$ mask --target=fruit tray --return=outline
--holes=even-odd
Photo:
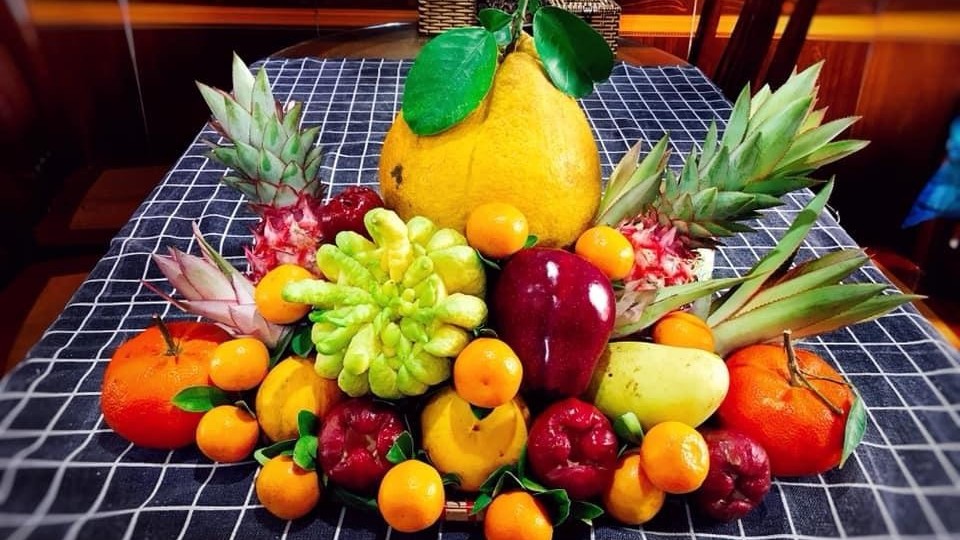
[[[108,361],[119,346],[152,325],[154,314],[171,320],[191,320],[157,296],[150,286],[168,294],[173,290],[151,257],[173,247],[187,253],[200,254],[192,229],[195,222],[210,245],[240,268],[257,218],[248,211],[240,193],[220,182],[227,169],[205,158],[206,140],[218,140],[218,133],[207,125],[165,178],[132,217],[63,312],[22,364],[0,382],[0,524],[4,536],[21,538],[106,537],[310,537],[355,539],[397,535],[380,519],[325,497],[311,516],[288,522],[269,515],[255,492],[256,462],[213,463],[192,445],[176,451],[152,450],[127,443],[109,428],[100,411],[101,390]],[[956,414],[960,357],[909,304],[877,320],[803,341],[857,386],[867,418],[864,439],[843,467],[814,476],[778,476],[760,506],[738,521],[724,524],[702,517],[688,496],[667,496],[658,515],[642,527],[646,536],[762,537],[953,536],[960,533],[953,511],[960,499],[957,468],[952,456],[960,427]],[[384,60],[271,60],[264,64],[278,98],[304,101],[304,124],[322,126],[317,143],[325,149],[319,168],[332,196],[351,186],[377,186],[380,142],[393,121],[410,63]],[[732,106],[696,68],[638,68],[618,63],[609,80],[580,102],[594,129],[604,179],[637,139],[653,144],[669,129],[674,150],[668,159],[679,171],[686,153],[708,138],[709,121],[728,118]],[[716,253],[714,277],[725,278],[743,274],[774,246],[814,197],[808,190],[785,196],[785,205],[763,215],[754,234],[733,236]],[[831,216],[822,212],[798,250],[798,261],[857,245]],[[417,536],[482,538],[483,528],[472,522],[466,497],[446,504],[446,519]],[[556,537],[619,538],[637,532],[603,516],[590,526],[574,524],[557,531]],[[852,276],[857,283],[886,283],[880,272],[867,264]],[[536,416],[544,405],[531,402]]]

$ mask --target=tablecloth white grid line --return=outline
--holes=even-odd
[[[222,474],[245,473],[252,463],[218,466],[204,462],[193,450],[147,454],[127,443],[120,448],[98,414],[76,412],[97,393],[97,383],[112,348],[147,324],[151,313],[168,308],[142,288],[142,280],[167,288],[148,256],[167,245],[196,249],[188,223],[198,218],[209,240],[226,252],[231,263],[242,264],[241,244],[247,241],[253,220],[234,191],[216,183],[225,170],[203,157],[206,140],[220,137],[207,125],[112,243],[111,249],[18,372],[0,381],[0,531],[27,537],[88,537],[113,526],[126,537],[137,537],[161,515],[168,516],[169,537],[189,537],[210,532],[208,524],[222,521],[232,538],[272,534],[282,537],[316,533],[351,540],[359,534],[392,535],[383,524],[372,528],[353,511],[321,512],[326,517],[294,527],[288,522],[275,529],[255,499],[251,474],[244,475],[234,487],[247,486],[242,502],[216,505]],[[942,505],[960,499],[957,466],[960,425],[953,381],[960,375],[957,355],[914,308],[901,308],[881,321],[803,343],[828,356],[846,375],[883,383],[883,394],[868,395],[869,437],[845,469],[810,479],[778,479],[768,502],[778,521],[797,538],[949,535],[960,531]],[[399,103],[402,81],[410,63],[391,61],[268,61],[267,70],[279,99],[305,99],[304,122],[323,127],[319,143],[326,149],[321,168],[330,195],[346,185],[377,185],[374,155]],[[647,149],[668,129],[673,135],[671,165],[676,167],[693,147],[699,150],[708,122],[730,113],[730,105],[697,70],[676,68],[639,69],[620,65],[598,92],[582,101],[598,141],[605,176],[635,139],[643,138]],[[767,213],[757,227],[760,234],[733,238],[717,258],[718,273],[742,273],[774,244],[809,195],[787,196],[785,206]],[[673,502],[663,512],[680,520],[672,525],[660,519],[637,531],[640,537],[785,538],[756,515],[728,527],[711,527],[692,513],[690,505]],[[824,215],[802,247],[800,259],[855,245],[832,215]],[[95,485],[96,499],[83,512],[62,514],[61,489],[76,490],[65,474],[103,470],[107,477]],[[18,507],[8,494],[24,489],[19,479],[53,470],[55,481],[39,493],[41,513]],[[159,472],[145,495],[117,499],[117,483],[157,468]],[[450,524],[426,536],[477,537],[479,529]],[[851,508],[878,513],[875,525],[855,521]],[[857,280],[883,282],[883,276],[870,266],[856,275]],[[71,445],[62,459],[48,459],[53,441]],[[920,515],[909,519],[895,503],[914,500]],[[908,358],[908,364],[888,373],[891,355]],[[925,469],[910,470],[915,465],[940,468],[945,477],[931,478]],[[184,483],[178,471],[194,471],[194,478],[182,486],[170,486],[167,480]],[[589,531],[590,537],[608,537],[614,532],[605,525]],[[822,494],[808,502],[798,490],[816,490]],[[810,521],[827,513],[829,526],[824,528]],[[887,424],[893,413],[906,423]],[[859,493],[868,493],[870,510]],[[73,366],[83,373],[73,379]],[[115,318],[114,328],[102,323]]]

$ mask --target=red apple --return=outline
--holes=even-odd
[[[319,437],[319,459],[322,470],[331,480],[353,491],[369,492],[377,485],[392,465],[385,457],[397,438],[405,430],[404,425],[397,411],[390,407],[365,398],[355,398],[341,402],[334,406],[324,418]]]
[[[496,286],[493,301],[493,310],[498,336],[515,351],[524,367],[523,390],[550,397],[578,396],[583,393],[590,382],[592,374],[612,332],[616,314],[614,293],[609,279],[596,267],[577,255],[560,249],[533,248],[523,250],[514,255],[504,267]]]
[[[568,398],[554,403],[537,417],[529,433],[527,454],[534,476],[548,487],[565,489],[572,499],[587,499],[598,495],[610,484],[617,463],[618,443],[615,433],[608,419],[595,406],[575,398]]]

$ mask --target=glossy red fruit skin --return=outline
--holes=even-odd
[[[600,495],[612,480],[617,461],[618,441],[610,422],[595,406],[575,398],[568,398],[552,404],[537,417],[529,433],[527,455],[532,470],[536,478],[548,487],[565,489],[572,499],[586,499]]]
[[[341,192],[324,205],[321,215],[321,229],[325,240],[332,243],[339,232],[349,230],[369,238],[363,220],[364,215],[372,208],[384,206],[384,202],[376,191],[370,188],[359,186],[351,186]]]
[[[706,515],[714,519],[726,522],[741,518],[760,505],[771,486],[771,472],[769,459],[764,449],[756,442],[747,436],[736,431],[724,429],[716,429],[702,431],[708,446],[710,455],[710,468],[706,479],[695,495],[697,506]]]
[[[579,256],[561,249],[529,248],[516,253],[503,268],[493,295],[493,314],[498,335],[516,352],[524,367],[523,390],[548,398],[578,396],[586,390],[598,361],[612,332],[616,314],[614,293],[609,279],[596,267]]]
[[[324,418],[318,441],[320,467],[331,480],[352,491],[369,492],[376,487],[392,465],[385,457],[397,438],[405,429],[402,419],[396,410],[384,404],[376,403],[366,398],[355,398],[341,402],[333,407]]]

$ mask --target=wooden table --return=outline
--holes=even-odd
[[[415,23],[391,23],[387,24],[356,29],[328,32],[317,37],[288,47],[273,54],[272,58],[296,58],[307,57],[412,59],[429,38],[418,34]],[[686,61],[660,49],[642,44],[630,38],[620,37],[617,55],[618,59],[637,65],[654,66],[685,66],[689,65]]]

